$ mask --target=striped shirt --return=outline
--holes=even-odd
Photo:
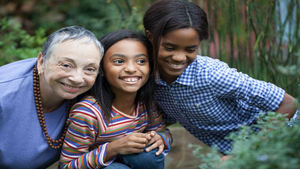
[[[82,169],[87,168],[102,168],[112,163],[114,159],[106,163],[103,161],[106,154],[106,147],[108,143],[123,137],[133,132],[140,132],[144,133],[150,131],[156,131],[163,139],[167,146],[167,148],[164,153],[169,151],[172,140],[170,133],[163,123],[162,116],[155,112],[153,123],[150,123],[147,119],[146,112],[140,104],[137,109],[135,116],[129,116],[118,111],[113,108],[111,121],[109,123],[104,119],[104,115],[101,108],[93,97],[89,96],[73,106],[71,110],[69,119],[68,121],[69,125],[64,142],[59,165],[63,168],[78,168]]]
[[[155,100],[166,115],[166,121],[171,123],[177,121],[183,126],[192,134],[200,140],[210,146],[216,146],[223,154],[231,150],[231,141],[225,138],[232,132],[238,130],[241,126],[252,124],[260,113],[276,110],[279,106],[283,99],[285,91],[278,87],[270,83],[254,79],[245,74],[236,71],[236,69],[230,68],[227,64],[216,59],[202,56],[198,56],[173,83],[168,84],[157,76],[155,90]]]

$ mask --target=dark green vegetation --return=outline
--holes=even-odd
[[[194,152],[196,156],[200,158],[204,163],[198,167],[202,169],[212,169],[216,168],[221,169],[299,169],[300,163],[300,151],[299,153],[300,145],[300,125],[299,121],[291,127],[287,125],[286,118],[279,114],[275,113],[269,113],[268,117],[261,117],[255,127],[261,129],[260,132],[256,132],[248,126],[242,127],[238,134],[236,133],[231,135],[230,138],[234,141],[233,150],[230,154],[232,158],[224,162],[220,162],[220,155],[215,150],[205,155],[201,152],[201,148],[196,146]]]

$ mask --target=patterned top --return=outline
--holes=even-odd
[[[101,168],[112,163],[115,159],[105,163],[103,160],[106,154],[106,147],[108,143],[123,137],[133,132],[142,132],[144,133],[153,130],[159,132],[167,146],[167,148],[164,153],[169,151],[172,140],[169,131],[162,122],[162,116],[155,112],[153,123],[150,123],[147,119],[146,112],[141,105],[137,107],[136,116],[129,116],[118,111],[113,108],[111,122],[109,123],[104,119],[104,115],[101,108],[93,97],[89,96],[73,106],[70,113],[70,117],[68,121],[70,125],[67,132],[62,150],[60,161],[59,163],[62,168]]]
[[[285,91],[272,84],[253,79],[245,74],[235,71],[237,69],[229,68],[227,64],[216,59],[200,56],[198,56],[175,81],[169,85],[157,77],[156,82],[156,86],[155,99],[160,107],[166,114],[166,118],[167,122],[178,122],[196,137],[205,143],[210,146],[214,145],[223,153],[231,150],[231,142],[225,139],[232,131],[236,131],[240,126],[252,124],[259,113],[276,110],[279,106],[284,97]]]

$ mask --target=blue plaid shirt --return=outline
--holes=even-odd
[[[276,110],[283,99],[285,91],[273,84],[253,79],[247,75],[236,71],[237,69],[229,68],[227,64],[216,59],[200,56],[198,56],[175,81],[169,85],[158,77],[156,80],[155,93],[155,99],[161,108],[166,113],[166,122],[178,122],[197,138],[210,146],[214,145],[218,148],[220,152],[224,153],[231,150],[231,144],[230,140],[225,139],[232,131],[236,131],[240,126],[252,124],[259,113]]]

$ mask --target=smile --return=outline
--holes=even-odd
[[[177,70],[181,69],[179,70],[184,69],[185,69],[187,64],[184,62],[185,63],[176,64],[168,62],[168,64],[171,69]]]
[[[120,77],[122,78],[119,78],[127,83],[131,84],[135,84],[135,83],[142,78],[139,77]]]
[[[66,91],[67,89],[67,91],[72,93],[80,91],[82,87],[77,87],[66,84],[61,82],[61,83],[64,87]]]

